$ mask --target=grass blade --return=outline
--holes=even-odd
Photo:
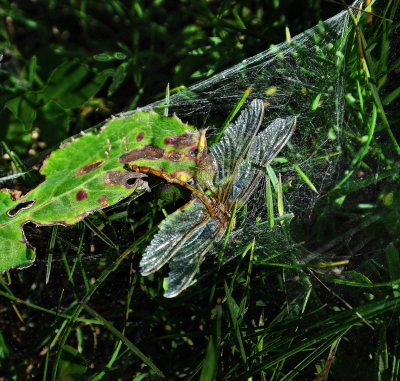
[[[252,89],[251,87],[248,87],[246,91],[244,93],[235,107],[228,116],[217,135],[214,138],[210,139],[210,144],[214,144],[218,142],[220,139],[226,128],[241,108],[245,100],[246,100],[250,93]]]
[[[300,168],[297,164],[294,164],[293,167],[299,175],[302,180],[309,186],[312,191],[318,194],[318,192],[316,188],[309,178],[307,176]]]
[[[106,328],[115,336],[119,339],[137,356],[147,365],[161,377],[165,377],[159,368],[142,352],[127,338],[119,331],[108,321],[104,318],[98,313],[90,307],[84,303],[80,302],[81,306],[91,315],[96,318],[103,323]]]

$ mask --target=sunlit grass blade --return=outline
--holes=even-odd
[[[278,180],[278,184],[277,201],[277,205],[278,213],[279,217],[282,217],[284,214],[283,194],[282,185],[282,181],[281,176],[279,173]],[[283,221],[280,222],[283,223]]]
[[[96,235],[104,242],[108,245],[112,247],[118,251],[119,248],[118,247],[110,238],[99,229],[97,227],[90,219],[85,219],[81,221]]]
[[[249,95],[252,89],[251,87],[248,87],[233,110],[231,111],[226,120],[225,120],[218,133],[215,137],[210,139],[210,144],[214,144],[218,142],[223,134],[225,130],[228,125],[233,119],[239,111],[241,108],[243,104]]]
[[[274,189],[274,192],[278,192],[279,185],[278,183],[278,179],[273,169],[269,164],[266,168],[268,176]]]
[[[269,224],[270,228],[272,229],[274,226],[274,219],[273,200],[272,193],[271,182],[269,176],[266,176],[266,193],[267,209]]]
[[[271,356],[268,360],[263,363],[261,367],[256,367],[251,370],[247,376],[253,375],[263,369],[267,369],[285,359],[293,355],[313,346],[322,341],[321,349],[325,346],[325,350],[337,339],[341,336],[346,333],[346,331],[354,326],[359,324],[359,315],[363,316],[366,320],[373,316],[378,316],[394,308],[398,311],[399,307],[397,298],[387,298],[386,302],[378,301],[369,303],[353,310],[340,312],[326,318],[316,321],[314,316],[310,316],[304,321],[300,331],[305,333],[299,336],[291,348],[284,353]],[[265,344],[262,352],[267,352],[272,350],[279,343],[270,341],[270,345]],[[285,337],[281,338],[279,345],[292,340],[292,333],[289,337]],[[268,326],[265,331],[264,341],[268,339]],[[325,326],[324,332],[320,332],[315,328]],[[306,340],[301,340],[302,335],[307,335]],[[326,325],[329,322],[333,323],[328,329]],[[292,324],[296,324],[295,320]]]
[[[203,361],[201,374],[200,377],[200,381],[210,381],[214,380],[217,372],[218,366],[218,360],[216,340],[214,336],[211,336],[209,339],[206,352],[206,355]]]
[[[237,209],[237,203],[235,203],[233,207],[232,212],[225,235],[225,237],[224,242],[219,252],[218,257],[218,265],[216,273],[217,275],[219,271],[220,270],[225,250],[228,243],[230,234],[232,230],[234,221],[235,221],[235,217]],[[210,302],[213,300],[216,288],[216,284],[215,282],[212,288],[211,287],[210,298]]]
[[[51,268],[52,264],[53,254],[55,243],[56,238],[58,229],[58,225],[55,225],[54,227],[53,225],[52,232],[49,247],[49,251],[47,263],[46,272],[46,276],[45,283],[48,284],[50,277]]]
[[[398,87],[390,93],[384,98],[382,102],[384,106],[386,106],[393,102],[395,100],[400,96],[400,87]]]
[[[250,294],[250,289],[251,273],[253,265],[254,253],[255,242],[255,238],[254,237],[251,246],[249,261],[245,285],[245,294],[240,303],[239,310],[239,316],[243,316],[245,312],[248,297]]]
[[[43,381],[46,381],[47,379],[47,372],[49,361],[50,354],[50,350],[47,350],[46,353],[46,355],[44,363],[43,377]]]
[[[300,168],[297,164],[294,164],[293,167],[299,175],[302,180],[307,184],[312,191],[318,194],[318,192],[315,186],[314,185],[308,177]]]
[[[372,57],[367,47],[367,43],[361,27],[361,26],[356,24],[357,30],[360,36],[360,42],[363,54],[368,68],[368,72],[370,75],[372,80],[368,81],[368,85],[372,93],[372,96],[381,116],[382,120],[391,140],[394,147],[398,155],[400,155],[400,146],[397,141],[392,131],[384,109],[379,95],[375,83],[376,83],[374,66]]]
[[[105,378],[103,377],[111,370],[113,365],[117,359],[123,343],[121,340],[119,340],[113,352],[109,361],[105,366],[105,370],[100,371],[96,376],[92,377],[89,381],[98,381]]]
[[[333,337],[326,341],[310,353],[304,360],[299,363],[280,380],[290,380],[294,379],[297,375],[309,365],[314,362],[323,355],[323,353],[333,346],[335,346],[348,331],[349,329],[339,333]],[[322,381],[322,379],[317,377],[313,381]]]

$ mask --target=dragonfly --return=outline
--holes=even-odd
[[[246,204],[258,185],[264,173],[261,168],[268,166],[286,144],[293,133],[296,125],[296,117],[277,118],[266,128],[260,132],[264,114],[264,102],[256,98],[239,116],[234,123],[228,124],[219,142],[209,148],[209,152],[205,149],[198,164],[199,176],[203,181],[198,187],[191,185],[166,174],[156,173],[167,181],[185,186],[192,192],[192,199],[182,207],[171,214],[162,221],[158,231],[146,249],[140,262],[141,274],[145,276],[152,274],[169,262],[169,272],[164,297],[173,298],[189,287],[206,255],[226,235],[229,224],[235,228],[235,217],[231,215],[235,207],[236,212]],[[136,167],[132,169],[142,172],[141,168]],[[153,173],[148,167],[146,172]]]

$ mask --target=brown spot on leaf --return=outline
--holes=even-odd
[[[0,192],[7,193],[9,194],[12,201],[15,201],[21,198],[22,196],[22,191],[21,191],[14,189],[2,188],[1,190],[0,188]]]
[[[151,188],[149,186],[148,182],[140,179],[138,179],[138,182],[136,190],[143,190],[149,193],[151,192]]]
[[[191,171],[184,169],[180,169],[182,170],[178,170],[171,173],[170,175],[175,178],[186,183],[187,182],[191,179],[193,178],[193,174]]]
[[[136,139],[139,143],[144,137],[144,133],[142,132],[141,132],[137,135]]]
[[[88,195],[86,191],[85,190],[81,190],[77,192],[76,197],[77,201],[81,201],[89,197],[88,196]]]
[[[79,176],[85,175],[93,171],[98,168],[103,164],[104,160],[97,160],[99,161],[92,162],[82,167],[77,170],[75,175],[78,176]]]
[[[161,159],[163,156],[164,151],[162,148],[152,145],[147,145],[142,149],[135,149],[120,156],[119,161],[122,163],[127,163],[135,161],[141,159],[154,160]]]
[[[137,179],[147,176],[142,173],[131,172],[111,171],[107,171],[104,180],[104,184],[111,187],[118,186],[123,186],[127,189],[132,189],[136,187]]]
[[[196,143],[196,142],[193,138],[193,134],[182,134],[182,135],[170,137],[166,137],[164,140],[164,144],[169,145],[173,145],[174,147],[179,149],[189,147]]]
[[[109,205],[108,204],[108,200],[106,195],[103,195],[97,199],[97,202],[102,205],[105,206]]]
[[[198,152],[198,148],[196,147],[192,147],[194,148],[190,148],[187,153],[186,157],[191,160],[195,160],[197,157]]]
[[[172,151],[167,151],[165,152],[164,157],[168,160],[175,162],[177,162],[181,161],[185,158],[185,154],[184,153],[179,151],[171,150]]]
[[[58,221],[51,221],[51,225],[58,225],[69,226],[69,224],[65,221],[60,220]]]

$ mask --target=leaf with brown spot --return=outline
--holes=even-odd
[[[146,176],[145,174],[141,173],[121,171],[107,171],[104,177],[104,185],[108,187],[123,186],[127,189],[134,189],[137,185],[137,180]]]
[[[98,210],[117,203],[134,192],[138,195],[149,189],[147,183],[142,179],[147,175],[129,171],[128,164],[132,162],[170,173],[177,173],[184,170],[186,178],[192,178],[196,168],[193,152],[197,149],[200,133],[193,127],[183,124],[179,119],[160,116],[154,112],[139,111],[127,117],[122,116],[108,120],[96,131],[92,130],[61,144],[43,163],[40,172],[46,179],[34,189],[22,196],[16,191],[4,189],[0,191],[0,272],[14,267],[19,268],[29,266],[34,261],[35,249],[29,246],[24,234],[23,225],[29,221],[37,225],[72,225]],[[177,143],[173,146],[163,143],[167,137]],[[179,161],[170,159],[179,157],[183,158]]]
[[[99,160],[88,164],[80,168],[76,171],[76,176],[82,176],[87,174],[95,170],[101,166],[103,164],[104,160]]]

